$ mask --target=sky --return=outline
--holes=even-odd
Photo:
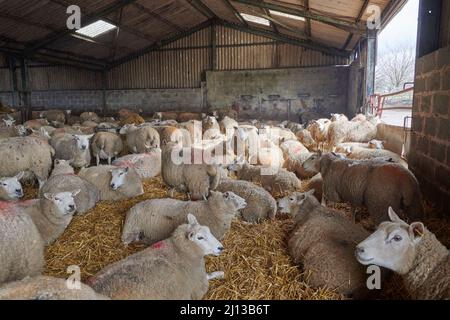
[[[381,55],[390,47],[394,47],[399,44],[403,45],[407,44],[415,47],[417,35],[417,26],[418,14],[419,0],[409,0],[407,4],[403,8],[391,21],[378,36],[378,46],[379,54]]]

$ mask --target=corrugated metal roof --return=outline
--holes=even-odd
[[[342,49],[351,33],[322,22],[305,19],[300,20],[285,16],[275,15],[266,9],[261,8],[254,4],[242,3],[236,0],[167,0],[138,0],[134,1],[104,0],[0,0],[0,38],[4,43],[8,39],[22,44],[24,48],[35,45],[50,36],[66,30],[66,20],[68,16],[66,9],[68,5],[77,5],[81,8],[82,22],[99,12],[114,6],[114,10],[109,10],[106,15],[97,17],[119,26],[118,38],[114,37],[115,31],[97,38],[99,43],[88,42],[65,35],[45,45],[48,47],[98,59],[109,60],[112,56],[116,59],[120,58],[192,28],[211,18],[217,18],[238,25],[242,25],[238,13],[252,14],[265,18],[269,17],[272,22],[269,27],[249,22],[252,27],[301,39],[309,38],[313,42],[338,49]],[[313,13],[354,23],[360,14],[365,0],[309,0],[309,8],[305,8],[305,0],[265,0],[260,2],[297,10],[309,10]],[[369,4],[379,5],[382,11],[393,0],[370,0]],[[347,45],[346,49],[352,49],[359,39],[359,35],[355,35]],[[113,47],[120,48],[117,54],[111,55],[111,48],[105,47],[105,42]],[[207,10],[194,6],[190,3],[201,3]],[[306,31],[310,22],[311,28],[311,36]],[[362,21],[368,18],[368,14],[362,14]],[[219,42],[226,43],[226,39],[218,39]],[[126,3],[122,8],[120,3]],[[246,41],[244,36],[241,41]]]

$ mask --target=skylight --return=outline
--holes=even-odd
[[[86,26],[80,29],[76,30],[76,33],[92,38],[96,37],[107,32],[116,28],[118,28],[116,26],[103,20],[99,20]]]
[[[303,17],[297,16],[290,14],[285,13],[273,10],[269,10],[270,14],[279,16],[292,19],[301,21],[305,21],[305,18]]]
[[[256,16],[244,13],[241,13],[242,18],[246,20],[247,21],[263,25],[268,26],[270,26],[270,21],[264,18],[263,18]]]

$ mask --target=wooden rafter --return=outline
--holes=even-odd
[[[133,6],[142,12],[143,12],[147,15],[161,22],[162,22],[178,32],[182,32],[186,30],[186,29],[172,22],[158,14],[154,12],[142,5],[138,3],[134,3]]]
[[[248,25],[247,21],[243,18],[239,11],[233,6],[229,0],[223,0],[226,5],[232,12],[237,18],[240,22],[242,24],[246,26],[248,26]]]
[[[359,23],[360,22],[362,17],[367,9],[368,5],[370,2],[370,0],[365,0],[363,4],[355,21],[357,23]],[[342,48],[344,50],[346,50],[354,35],[354,33],[350,33],[345,42]]]

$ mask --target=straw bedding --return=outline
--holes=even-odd
[[[326,288],[314,289],[308,285],[308,276],[298,266],[294,265],[287,252],[287,240],[293,225],[292,220],[285,216],[280,216],[276,219],[258,224],[248,224],[242,221],[234,221],[230,230],[223,241],[225,252],[219,257],[207,257],[207,272],[224,270],[226,279],[211,281],[209,290],[204,299],[343,299],[344,297]],[[71,265],[78,265],[81,270],[82,281],[84,281],[107,265],[143,249],[143,244],[133,244],[127,247],[123,246],[120,240],[122,227],[127,210],[137,203],[146,199],[167,197],[167,189],[161,179],[157,177],[144,182],[145,194],[132,199],[116,202],[101,202],[83,216],[76,216],[62,236],[46,250],[46,267],[45,274],[64,278],[68,278],[67,267]],[[373,298],[390,299],[408,298],[398,276],[393,276],[383,283],[388,285]],[[450,222],[435,218],[429,218],[424,221],[427,227],[448,247],[450,246]],[[37,194],[36,188],[32,186],[25,186],[25,199],[35,198]],[[370,221],[367,217],[367,212],[362,210],[359,221],[367,228],[371,227]],[[335,207],[350,216],[350,209],[348,205],[339,204]],[[175,193],[175,198],[187,200],[183,194]],[[427,204],[427,213],[429,214],[434,210]],[[277,198],[281,195],[273,194]]]

